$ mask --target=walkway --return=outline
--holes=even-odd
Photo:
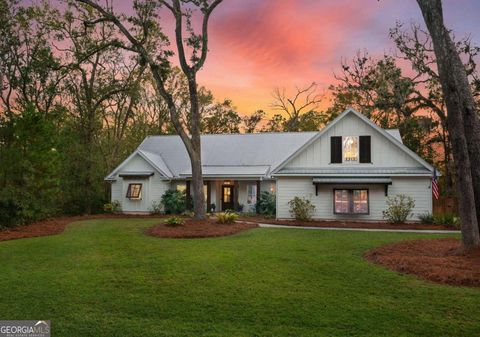
[[[353,228],[326,227],[319,227],[297,226],[286,225],[264,224],[259,223],[260,228],[271,228],[294,229],[321,230],[326,230],[349,231],[353,231],[376,232],[386,232],[409,233],[415,233],[438,234],[459,234],[461,231],[447,230],[419,230],[397,229],[387,229]]]

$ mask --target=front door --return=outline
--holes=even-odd
[[[224,185],[226,186],[222,186],[222,211],[229,210],[233,210],[234,206],[234,194],[233,196],[234,191],[234,187],[229,185]]]

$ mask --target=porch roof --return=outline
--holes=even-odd
[[[388,177],[333,177],[330,176],[326,177],[313,177],[313,184],[383,184],[392,184],[392,179]]]
[[[208,177],[216,177],[220,178],[227,177],[263,177],[267,175],[271,166],[263,165],[246,165],[242,166],[220,165],[203,165],[202,168],[203,176]],[[191,169],[181,173],[180,176],[186,177],[191,175]]]
[[[361,176],[384,176],[388,177],[393,176],[431,176],[432,174],[429,170],[424,167],[370,167],[333,167],[331,168],[285,168],[274,174],[276,176],[330,176],[330,177],[337,176],[347,177],[350,176],[356,177]]]

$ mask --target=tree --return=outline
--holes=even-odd
[[[410,29],[405,29],[401,23],[397,23],[395,27],[390,30],[390,36],[397,46],[398,53],[395,54],[396,58],[409,63],[414,74],[410,77],[413,84],[414,103],[423,113],[428,112],[436,124],[432,130],[433,134],[432,140],[436,140],[443,146],[443,163],[439,163],[444,172],[444,190],[447,195],[452,195],[454,184],[453,177],[454,173],[451,145],[447,128],[447,114],[444,97],[439,78],[436,62],[436,58],[430,34],[417,24],[412,24]],[[454,41],[457,51],[461,55],[473,93],[478,94],[478,73],[476,69],[476,61],[480,52],[480,48],[472,44],[469,37]]]
[[[264,120],[265,116],[265,112],[262,110],[256,110],[253,114],[245,116],[242,118],[243,130],[245,133],[253,133],[258,130],[259,126],[260,123]]]
[[[235,110],[233,106],[231,100],[226,99],[222,102],[218,102],[211,104],[205,108],[202,112],[202,133],[211,134],[239,133],[242,119]]]
[[[60,68],[67,71],[63,84],[65,89],[64,104],[68,106],[71,117],[66,125],[70,132],[65,141],[70,144],[69,158],[65,162],[65,173],[68,178],[65,188],[69,193],[66,202],[70,204],[69,209],[74,211],[88,214],[102,209],[103,200],[102,175],[117,162],[118,150],[118,143],[108,143],[109,151],[102,151],[101,134],[105,125],[116,120],[116,140],[122,136],[123,129],[132,114],[131,107],[137,96],[133,93],[143,75],[144,67],[137,62],[129,59],[128,54],[121,53],[112,41],[115,35],[114,26],[108,22],[102,22],[97,25],[84,25],[84,22],[96,19],[92,12],[73,3],[70,3],[64,12],[46,7],[42,16],[43,24],[55,33],[51,42],[62,61]],[[122,115],[122,120],[117,119]]]
[[[215,0],[211,2],[207,0],[190,1],[184,0],[134,2],[135,15],[127,19],[128,25],[124,24],[124,20],[109,7],[104,7],[91,0],[77,0],[77,2],[86,4],[97,11],[100,17],[87,23],[94,24],[107,21],[113,23],[126,41],[117,41],[119,46],[136,53],[144,63],[148,65],[154,79],[158,96],[163,98],[167,104],[171,120],[177,133],[183,141],[190,159],[192,171],[192,186],[195,218],[200,219],[205,218],[200,136],[201,128],[201,117],[198,93],[197,76],[198,71],[202,68],[206,60],[208,49],[208,23],[212,12],[223,0]],[[159,8],[166,8],[173,14],[175,21],[175,39],[180,67],[188,80],[190,112],[188,121],[182,121],[175,101],[172,95],[165,86],[166,80],[172,67],[169,61],[172,51],[167,49],[168,39],[161,31],[158,21],[158,12]],[[202,16],[201,33],[196,35],[192,23],[192,15],[195,10],[201,10]],[[186,46],[190,48],[190,64],[187,60],[187,55],[184,43],[184,28],[187,32]]]
[[[270,106],[273,110],[282,112],[280,114],[276,114],[272,117],[267,126],[267,131],[283,131],[290,132],[318,130],[326,121],[324,115],[315,111],[319,106],[322,100],[322,96],[318,92],[317,84],[314,82],[303,88],[296,87],[296,93],[292,97],[288,97],[285,88],[275,88],[272,94],[274,100]]]
[[[476,199],[480,202],[480,121],[478,117],[475,102],[469,84],[466,72],[455,45],[443,21],[443,12],[441,0],[417,0],[433,43],[440,81],[445,99],[448,114],[447,119],[447,124],[451,139],[456,169],[456,181],[459,210],[462,226],[462,239],[465,249],[480,248],[480,241],[477,214],[480,214],[480,207]]]

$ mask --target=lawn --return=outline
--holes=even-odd
[[[253,229],[233,236],[208,239],[161,239],[145,236],[143,230],[159,221],[154,219],[103,219],[71,223],[63,234],[55,236],[0,242],[0,319],[52,320],[52,336],[266,336],[478,336],[480,329],[480,290],[437,285],[391,272],[362,260],[362,253],[372,247],[399,240],[436,236],[423,234],[317,231],[294,229]]]

